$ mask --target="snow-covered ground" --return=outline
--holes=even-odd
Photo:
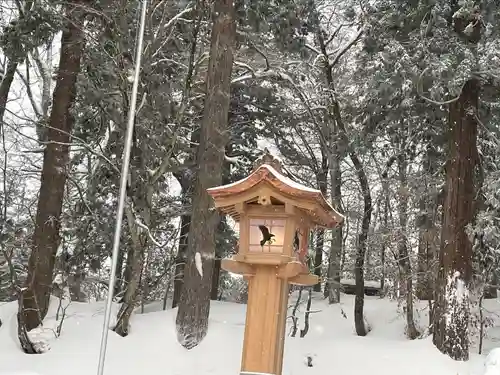
[[[312,309],[317,312],[311,315],[311,324],[309,333],[304,339],[287,337],[283,375],[325,375],[330,374],[373,375],[478,375],[483,373],[486,355],[495,347],[495,338],[486,338],[485,356],[479,356],[473,347],[470,362],[455,362],[438,352],[433,346],[430,337],[409,342],[404,336],[404,316],[398,311],[396,302],[367,297],[366,305],[366,318],[372,329],[367,337],[358,337],[354,334],[352,313],[353,309],[353,296],[342,296],[342,304],[329,306],[319,297],[314,299]],[[211,309],[209,332],[202,344],[189,351],[177,344],[175,332],[175,310],[162,311],[156,303],[147,306],[144,314],[138,314],[133,317],[131,334],[124,339],[110,332],[105,374],[110,375],[164,374],[169,375],[239,375],[243,332],[246,306],[230,303],[214,302]],[[15,303],[0,305],[0,317],[4,323],[0,330],[0,375],[91,375],[96,373],[98,361],[100,338],[103,321],[103,303],[82,304],[73,302],[69,307],[60,337],[55,339],[55,312],[58,300],[54,300],[51,312],[39,337],[48,338],[50,350],[41,355],[24,355],[19,348],[16,334]],[[500,302],[491,299],[486,307],[490,311],[500,311]],[[496,356],[494,351],[488,360],[490,368],[497,368],[490,374],[500,374],[495,362]],[[423,303],[418,314],[423,322],[427,320]],[[299,329],[302,328],[304,305],[299,316]],[[306,366],[308,355],[312,360],[312,367]],[[488,332],[495,333],[495,328],[490,328]]]

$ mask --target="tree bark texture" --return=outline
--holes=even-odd
[[[466,232],[467,225],[473,222],[475,214],[475,168],[478,161],[477,144],[479,96],[481,85],[477,79],[471,78],[463,86],[459,98],[449,105],[449,125],[450,131],[449,156],[446,167],[446,195],[443,207],[443,216],[439,262],[439,268],[435,301],[433,332],[433,342],[440,351],[456,360],[469,360],[469,339],[470,299],[468,292],[472,277],[472,245]],[[473,49],[480,39],[482,24],[479,13],[465,13],[454,17],[452,26],[455,32],[469,48]],[[466,30],[472,24],[472,30]]]
[[[176,321],[177,335],[178,342],[187,349],[197,346],[207,334],[212,284],[212,273],[215,251],[215,234],[219,219],[218,213],[214,210],[213,203],[206,190],[207,189],[221,184],[225,145],[227,141],[226,131],[228,122],[228,114],[230,103],[230,92],[233,52],[236,36],[236,28],[234,16],[234,5],[232,0],[216,0],[214,4],[210,54],[205,102],[200,141],[197,154],[198,168],[194,189],[192,217],[197,219],[191,221],[189,233],[188,247],[184,278]]]
[[[327,296],[329,304],[340,303],[341,256],[343,247],[343,226],[338,226],[332,229],[332,240],[329,257],[328,268],[328,283],[325,287],[325,296]],[[341,160],[337,145],[335,148],[335,155],[330,156],[331,162],[331,168],[330,175],[332,194],[332,202],[334,207],[338,212],[343,213],[341,199],[341,193],[342,180],[340,164]]]
[[[368,332],[368,328],[365,323],[364,316],[364,266],[368,236],[370,225],[373,205],[368,178],[363,164],[356,151],[350,144],[345,126],[342,120],[339,103],[332,98],[331,104],[333,113],[338,129],[338,134],[343,146],[348,149],[348,154],[354,166],[363,198],[363,216],[358,238],[354,272],[355,276],[355,300],[354,311],[355,329],[358,336],[366,336]]]
[[[22,304],[24,322],[28,330],[35,328],[40,324],[47,313],[49,305],[53,272],[57,250],[60,243],[60,219],[65,187],[69,164],[69,146],[71,139],[71,133],[74,121],[70,113],[75,97],[77,77],[80,70],[80,63],[84,48],[84,32],[82,28],[85,15],[82,10],[75,8],[69,5],[66,12],[66,16],[69,20],[66,24],[62,34],[60,59],[56,85],[53,96],[53,106],[49,121],[48,140],[44,153],[41,181],[32,248],[28,266],[28,275],[23,293]]]
[[[437,196],[426,194],[419,200],[419,218],[417,223],[419,230],[418,255],[418,266],[416,296],[421,300],[433,300],[435,277],[437,269],[436,265],[438,254],[438,243],[439,237],[436,226]],[[423,165],[424,173],[429,176],[435,175],[436,170],[434,150],[429,149],[426,154]],[[427,189],[432,187],[426,184]]]
[[[172,303],[172,309],[178,306],[181,296],[182,289],[184,280],[184,270],[185,266],[188,243],[188,238],[191,219],[191,215],[181,215],[181,226],[180,231],[178,251],[176,259],[174,279],[174,287]]]
[[[408,202],[409,196],[407,176],[407,163],[406,156],[400,153],[398,157],[398,172],[400,185],[399,190],[399,222],[400,226],[398,236],[398,242],[397,246],[399,259],[398,259],[400,274],[400,281],[403,286],[406,303],[406,323],[407,321],[406,331],[407,337],[413,340],[418,337],[419,333],[415,325],[413,313],[413,282],[410,255],[408,249],[408,237],[407,233],[408,217]]]
[[[117,316],[117,322],[113,330],[123,338],[129,334],[130,324],[130,319],[131,317],[140,293],[140,284],[142,273],[142,269],[144,262],[144,250],[145,244],[139,243],[141,244],[134,244],[134,256],[130,259],[132,272],[131,273],[132,277],[130,281],[127,285],[123,299],[122,298],[123,303]]]
[[[172,302],[172,308],[176,308],[179,302],[184,281],[184,271],[187,257],[188,241],[191,219],[191,213],[181,215],[181,222],[178,251],[177,253],[174,274],[174,286]],[[194,181],[193,177],[196,172],[191,170],[174,173],[175,176],[181,186],[181,201],[184,207],[192,207],[192,198]],[[195,145],[200,143],[200,128],[193,129],[191,136],[191,146],[193,150],[196,149]],[[193,162],[195,165],[196,156],[193,151],[187,162]]]
[[[130,174],[130,185],[128,191],[128,197],[125,212],[132,245],[127,257],[127,268],[129,271],[129,279],[126,287],[122,305],[118,314],[117,323],[114,329],[116,333],[124,337],[129,334],[130,321],[133,311],[140,299],[142,290],[141,285],[142,280],[146,279],[145,285],[147,285],[147,272],[144,268],[146,255],[150,250],[150,246],[153,246],[145,229],[138,225],[138,221],[151,230],[156,226],[152,209],[153,205],[154,186],[148,178],[149,177],[146,173],[147,167],[146,155],[147,151],[145,142],[142,141],[146,136],[140,127],[135,130],[135,138],[133,144],[130,163],[131,167]]]
[[[0,82],[0,124],[3,132],[3,125],[5,112],[9,94],[10,90],[15,74],[18,64],[17,60],[9,60],[6,67],[2,80]]]
[[[319,280],[317,284],[312,287],[315,292],[321,292],[321,284],[323,265],[323,258],[325,231],[319,228],[316,232],[315,256],[314,259],[314,274],[318,276]],[[323,195],[326,196],[327,194],[328,180],[328,157],[326,152],[323,152],[321,163],[320,170],[317,177],[318,186]]]
[[[132,244],[127,257],[127,267],[130,276],[126,286],[124,295],[122,299],[123,303],[117,316],[117,322],[114,331],[121,336],[124,337],[128,335],[130,326],[130,319],[139,297],[140,293],[140,286],[144,263],[144,255],[148,245],[148,237],[144,230],[138,228],[136,221],[137,219],[133,209],[134,205],[130,198],[125,211],[127,222],[131,235]],[[146,217],[141,217],[149,228],[150,222]]]
[[[221,268],[221,259],[219,258],[214,259],[212,274],[212,278],[211,295],[211,300],[219,300],[219,284]]]
[[[449,122],[451,129],[449,149],[449,158],[446,170],[446,196],[443,209],[444,213],[442,229],[438,276],[434,318],[433,342],[439,350],[456,360],[469,360],[469,344],[468,329],[470,312],[468,290],[472,275],[472,245],[466,233],[466,226],[473,220],[474,212],[474,174],[477,157],[477,115],[480,84],[475,80],[469,80],[463,88],[459,100],[450,105],[449,114]]]
[[[390,199],[387,179],[383,179],[382,185],[383,187],[383,224],[383,237],[380,250],[381,274],[380,284],[381,294],[382,299],[385,296],[386,292],[385,293],[386,287],[385,283],[386,275],[386,254],[389,236],[388,223],[389,211]]]
[[[211,300],[219,300],[220,295],[219,292],[219,288],[221,272],[221,259],[226,255],[224,247],[221,242],[217,241],[217,237],[223,237],[226,229],[226,223],[224,217],[219,217],[219,220],[216,231],[216,242],[215,255],[212,272]],[[223,184],[230,183],[227,178],[224,178],[224,172],[222,182]]]
[[[354,164],[360,185],[364,203],[363,216],[360,232],[358,236],[358,240],[355,264],[355,298],[354,315],[356,332],[358,336],[367,336],[368,330],[364,318],[364,263],[366,251],[366,246],[371,219],[372,207],[372,200],[367,176],[363,166],[357,155],[354,151],[350,151],[350,156],[351,160]]]
[[[322,228],[318,228],[315,233],[316,241],[315,245],[314,266],[314,274],[318,276],[319,280],[318,283],[313,286],[313,292],[321,292],[321,286],[323,262],[324,240],[325,232]]]
[[[4,118],[10,90],[11,86],[13,82],[16,71],[19,65],[23,59],[23,51],[13,52],[12,54],[8,54],[4,50],[3,53],[8,59],[5,69],[2,75],[2,79],[0,81],[0,128],[3,132]],[[20,12],[20,17],[22,17],[29,12],[33,4],[32,2],[27,2],[24,6],[23,12]]]
[[[16,71],[19,65],[24,59],[24,51],[14,51],[8,54],[7,51],[3,51],[3,53],[8,59],[5,69],[2,75],[2,79],[0,81],[0,125],[3,131],[3,123],[10,90],[11,86],[13,82]],[[25,15],[29,13],[34,3],[29,1],[24,4],[23,11],[19,10],[19,18],[25,17]],[[9,30],[8,32],[12,33],[13,30]],[[12,35],[13,39],[17,36]]]

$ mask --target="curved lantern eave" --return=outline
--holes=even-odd
[[[323,227],[331,228],[340,225],[344,221],[344,217],[327,202],[321,191],[299,184],[278,172],[275,168],[267,164],[263,164],[247,177],[233,183],[207,189],[208,194],[214,199],[217,208],[237,221],[239,217],[238,209],[234,203],[229,204],[228,198],[231,197],[230,201],[242,203],[256,198],[247,194],[263,184],[269,184],[275,192],[290,200],[294,201],[294,205],[307,211],[307,215],[315,219],[316,224]]]

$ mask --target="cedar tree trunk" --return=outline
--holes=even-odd
[[[459,98],[449,106],[449,125],[450,129],[449,156],[446,168],[446,196],[443,208],[443,217],[437,286],[434,314],[433,342],[440,351],[456,360],[469,360],[469,332],[470,304],[468,292],[472,276],[472,245],[466,232],[467,225],[473,222],[475,209],[474,204],[475,199],[474,184],[477,159],[478,107],[480,87],[480,82],[471,77],[463,87]],[[482,21],[479,14],[465,14],[456,16],[453,20],[454,30],[471,48],[480,41]],[[467,25],[473,25],[472,30],[465,32]]]
[[[177,337],[180,344],[188,349],[197,346],[207,334],[212,282],[212,271],[215,252],[215,234],[219,218],[212,201],[206,190],[222,183],[222,168],[224,157],[230,100],[230,92],[233,52],[236,36],[234,5],[232,0],[216,0],[214,4],[212,33],[204,112],[197,158],[198,168],[192,202],[192,217],[197,220],[191,220],[189,233],[187,257],[184,272],[184,281],[176,319]]]
[[[474,173],[477,155],[477,115],[479,84],[476,80],[470,80],[465,85],[458,101],[450,105],[449,119],[451,128],[450,147],[450,156],[446,170],[446,197],[443,209],[444,213],[441,238],[440,265],[438,277],[434,317],[433,342],[439,350],[457,360],[468,360],[469,354],[469,335],[468,331],[470,311],[468,289],[472,274],[472,245],[466,233],[466,226],[473,220],[474,210]]]
[[[53,106],[49,121],[48,140],[44,153],[41,181],[31,255],[29,259],[28,274],[22,300],[23,321],[28,331],[39,326],[47,313],[49,305],[53,272],[57,250],[60,243],[59,229],[61,225],[60,221],[66,180],[69,166],[69,145],[71,140],[70,136],[74,121],[70,112],[75,99],[77,77],[80,70],[80,62],[84,48],[84,36],[83,23],[85,15],[81,9],[68,5],[66,15],[69,19],[64,28],[61,40],[61,51],[56,85],[53,96]]]

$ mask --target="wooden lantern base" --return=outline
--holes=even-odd
[[[221,265],[224,270],[237,274],[243,275],[249,282],[248,298],[241,370],[243,372],[254,372],[281,375],[282,369],[289,288],[289,284],[304,285],[314,285],[319,281],[317,276],[308,274],[308,269],[301,263],[294,260],[284,264],[249,264],[236,259],[223,259]]]
[[[245,330],[241,367],[241,371],[267,373],[276,375],[281,374],[284,346],[285,327],[289,286],[286,279],[278,278],[276,274],[276,267],[270,266],[257,266],[255,270],[255,274],[249,278],[248,300],[247,307]]]

